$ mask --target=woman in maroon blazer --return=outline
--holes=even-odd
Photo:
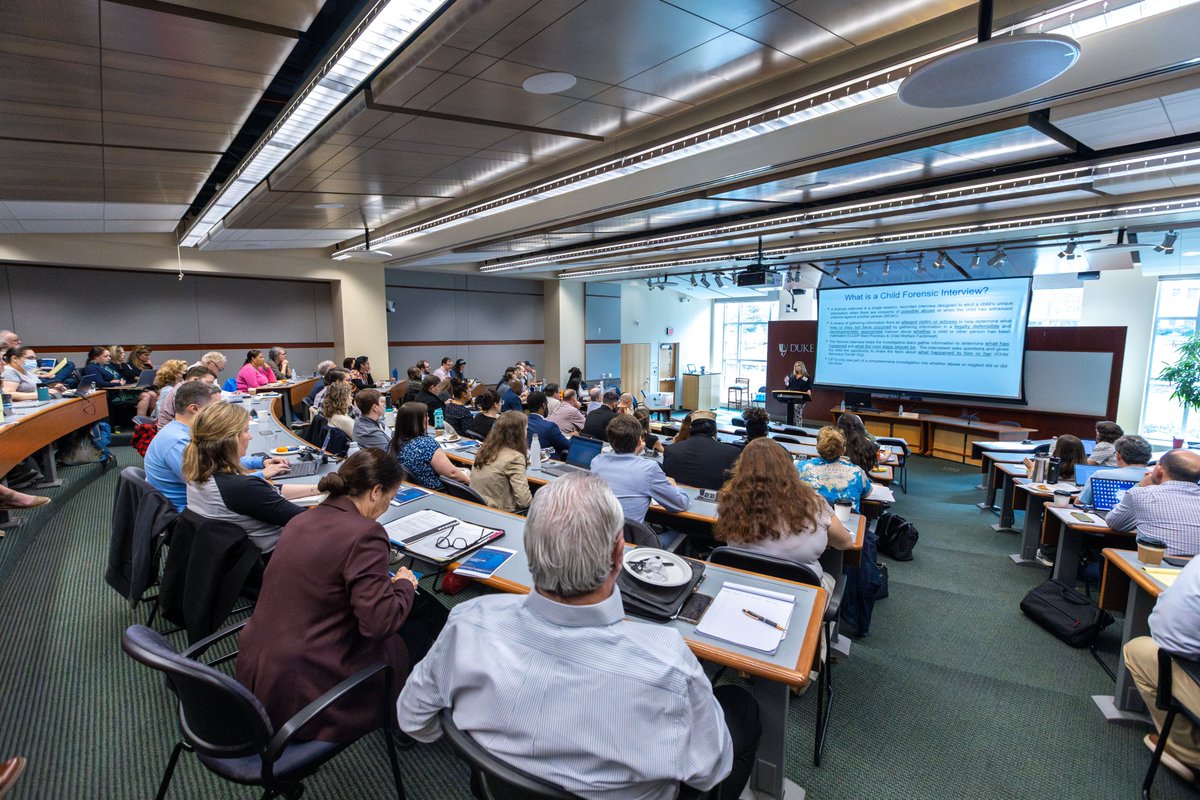
[[[330,495],[323,503],[290,521],[282,532],[265,574],[258,604],[241,636],[236,678],[260,700],[276,727],[328,690],[367,665],[381,659],[395,667],[397,692],[411,668],[403,629],[414,602],[416,579],[410,570],[400,567],[392,579],[388,573],[389,546],[386,532],[376,519],[386,511],[405,474],[396,459],[379,450],[364,449],[351,456],[337,472],[322,477],[318,489]],[[388,710],[394,713],[395,697],[385,699],[383,678],[379,675],[377,685],[351,694],[316,718],[300,735],[306,740],[347,742],[381,725]]]

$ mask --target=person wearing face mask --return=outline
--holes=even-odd
[[[3,371],[0,375],[0,387],[4,393],[12,396],[15,401],[33,400],[37,399],[37,390],[39,383],[37,372],[37,355],[32,347],[19,346],[8,350],[5,354]],[[61,384],[55,384],[49,387],[52,394],[58,396],[65,387]]]
[[[323,476],[318,489],[329,494],[324,502],[287,523],[265,573],[256,609],[241,635],[235,676],[262,702],[272,723],[278,726],[315,699],[365,666],[381,660],[395,669],[397,694],[412,665],[426,653],[434,633],[410,617],[416,596],[417,579],[409,569],[399,566],[393,578],[388,575],[389,544],[387,534],[378,521],[406,475],[396,459],[377,449],[363,449],[348,458],[337,472]],[[345,743],[379,726],[390,707],[383,699],[384,679],[380,673],[372,686],[356,692],[317,716],[299,735],[303,739]]]

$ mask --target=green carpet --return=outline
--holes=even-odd
[[[913,562],[891,564],[891,597],[877,604],[872,630],[834,670],[837,693],[823,767],[811,766],[814,692],[792,700],[789,776],[817,800],[840,798],[1136,798],[1149,753],[1140,742],[1143,731],[1106,724],[1089,695],[1111,691],[1112,683],[1085,650],[1071,650],[1026,620],[1017,609],[1022,594],[1045,578],[1045,570],[1014,566],[1006,556],[1017,548],[1017,535],[992,532],[993,515],[976,510],[978,471],[942,461],[916,458],[912,460],[909,495],[899,494],[896,511],[915,522],[922,536]],[[66,486],[48,493],[55,502],[26,516],[28,522],[0,541],[0,756],[26,754],[31,762],[11,798],[152,798],[177,732],[173,709],[161,678],[123,656],[118,643],[124,626],[145,619],[142,609],[134,613],[103,581],[112,499],[118,469],[88,466],[63,469]],[[351,748],[308,784],[308,796],[327,798],[382,798],[392,796],[383,746],[377,734]],[[400,753],[410,798],[468,798],[464,769],[441,743]],[[185,753],[170,793],[171,798],[251,798],[258,793],[219,782]],[[1156,782],[1155,798],[1192,797],[1193,792],[1164,770]],[[1106,632],[1101,652],[1115,665],[1119,625]],[[114,449],[121,466],[141,463],[127,446]]]

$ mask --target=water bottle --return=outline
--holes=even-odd
[[[898,412],[899,416],[904,414],[904,408],[902,404],[901,403],[898,407]]]
[[[434,428],[439,430],[443,428],[443,423],[444,419],[443,410],[439,408],[434,410]]]
[[[845,413],[846,409],[846,404],[844,400],[843,400],[840,405],[840,411]]]
[[[542,454],[541,445],[538,436],[534,435],[532,438],[530,452],[530,463],[529,465],[531,469],[540,469],[542,460]]]

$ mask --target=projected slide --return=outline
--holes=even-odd
[[[1023,362],[1030,278],[1008,278],[844,289],[820,290],[818,298],[818,336],[814,380],[818,384],[901,392],[1021,399]]]

